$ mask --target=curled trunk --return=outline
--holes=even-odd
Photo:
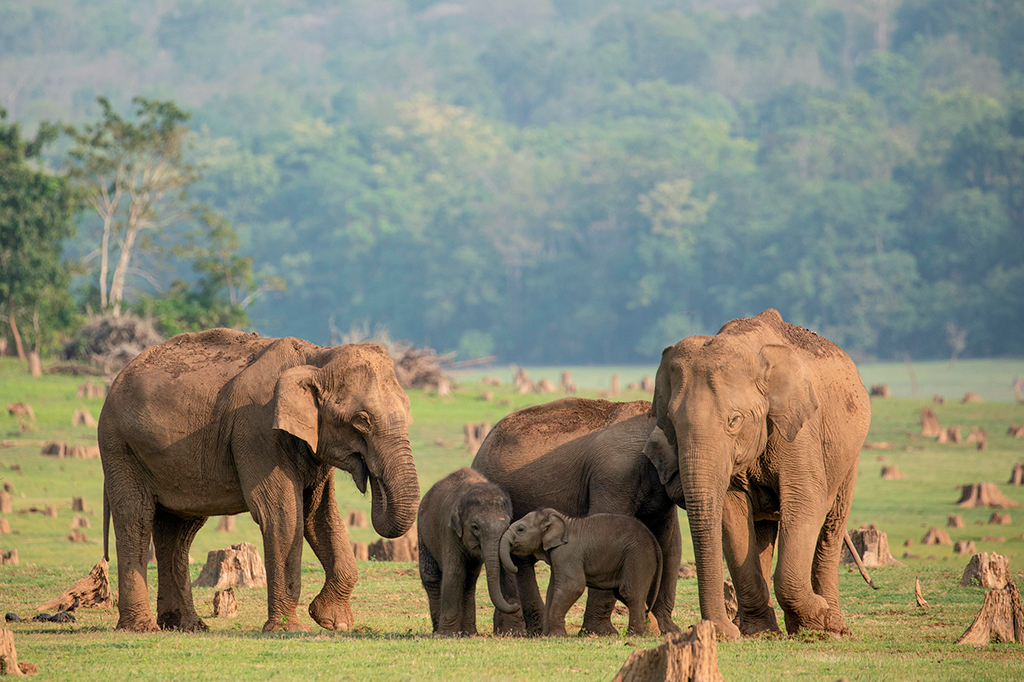
[[[488,589],[491,601],[498,610],[504,613],[511,614],[520,610],[520,606],[514,602],[510,603],[506,601],[501,591],[500,582],[500,572],[503,564],[499,559],[499,551],[494,542],[488,542],[483,549],[483,554],[486,572]]]
[[[371,457],[368,463],[371,492],[371,521],[376,532],[384,538],[396,538],[406,533],[415,521],[419,500],[419,486],[408,437],[403,435],[386,440],[384,447],[376,448],[371,447]]]
[[[511,557],[511,546],[510,529],[501,538],[499,551],[501,563],[507,571],[513,574],[517,573],[518,569],[515,565]]]

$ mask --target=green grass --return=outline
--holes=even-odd
[[[998,360],[915,364],[920,398],[902,397],[874,401],[870,441],[892,441],[893,449],[863,451],[850,526],[873,522],[887,532],[892,553],[907,566],[871,569],[879,591],[869,589],[854,570],[840,569],[841,600],[853,637],[770,637],[718,644],[719,665],[727,680],[805,679],[898,680],[1003,680],[1024,678],[1024,646],[1000,644],[978,649],[953,644],[981,608],[983,590],[956,586],[969,557],[953,554],[952,548],[919,544],[930,525],[944,528],[948,514],[962,513],[967,527],[948,530],[954,540],[974,539],[979,551],[992,550],[1010,557],[1012,574],[1024,579],[1024,509],[1011,509],[1012,526],[987,525],[991,509],[957,509],[959,484],[992,481],[1011,499],[1024,504],[1024,489],[1006,485],[1013,463],[1024,460],[1024,441],[1005,436],[1007,424],[1024,424],[1024,406],[1012,403],[1012,376],[1024,373],[1022,361]],[[491,637],[491,612],[483,580],[478,587],[478,624],[483,636],[456,640],[431,638],[427,604],[414,564],[360,563],[360,578],[352,602],[356,625],[354,633],[329,633],[315,627],[304,611],[323,583],[323,571],[307,546],[304,559],[301,617],[316,629],[308,634],[262,634],[259,630],[267,614],[264,589],[237,589],[238,618],[212,619],[212,588],[196,588],[194,600],[212,631],[201,635],[166,633],[141,635],[114,631],[117,610],[80,610],[77,625],[11,623],[20,659],[38,664],[41,679],[230,679],[234,678],[400,680],[524,680],[611,679],[631,650],[657,645],[656,636],[522,640]],[[30,617],[38,604],[62,592],[101,558],[101,468],[98,460],[60,460],[39,456],[39,446],[26,440],[57,440],[85,444],[95,441],[94,429],[70,426],[72,410],[84,406],[97,416],[103,400],[75,399],[75,387],[85,379],[50,375],[32,380],[14,360],[0,359],[0,408],[13,401],[29,401],[38,417],[33,431],[18,433],[15,419],[0,414],[0,438],[23,443],[0,449],[0,479],[14,485],[14,513],[6,515],[15,534],[0,536],[0,549],[19,549],[20,567],[0,567],[0,610]],[[414,419],[410,432],[423,491],[453,469],[471,463],[463,445],[462,425],[467,422],[495,422],[511,410],[553,398],[480,385],[476,380],[484,374],[511,378],[511,372],[492,371],[460,376],[454,396],[443,399],[428,391],[411,391]],[[979,453],[972,444],[942,445],[917,437],[920,408],[932,407],[931,394],[942,393],[951,401],[935,408],[942,425],[983,426],[989,433],[989,449]],[[215,518],[198,534],[192,549],[194,578],[208,551],[244,540],[262,547],[258,529],[247,515],[239,515],[236,533],[217,533]],[[637,368],[572,368],[582,396],[596,397],[615,370],[623,387],[655,369]],[[889,383],[898,397],[911,395],[904,365],[863,365],[866,383]],[[683,627],[699,620],[696,580],[680,579],[675,618]],[[85,496],[91,526],[86,544],[68,543],[72,496]],[[338,500],[340,510],[369,510],[369,501],[339,471]],[[906,480],[885,482],[878,474],[885,463],[898,466]],[[914,579],[919,577],[930,606],[921,610],[914,603]],[[961,406],[955,399],[975,389],[989,402]],[[531,378],[557,378],[562,368],[528,368]],[[17,512],[55,503],[58,518]],[[685,513],[681,513],[685,559],[693,560]],[[569,631],[582,623],[582,600],[568,615]],[[350,529],[353,540],[376,540],[372,529]],[[155,568],[150,569],[150,594],[155,609]],[[615,399],[646,398],[641,392],[625,392]],[[485,388],[496,394],[490,403],[479,398]],[[624,630],[625,616],[616,615],[614,623]]]

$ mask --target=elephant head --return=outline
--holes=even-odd
[[[568,543],[566,518],[555,509],[545,508],[527,514],[511,525],[502,537],[500,548],[501,560],[506,569],[515,574],[517,570],[511,558],[511,554],[526,556],[542,551],[547,552],[555,547]]]
[[[785,345],[761,345],[748,338],[720,334],[713,337],[701,336],[689,337],[665,349],[657,375],[655,393],[651,409],[666,440],[678,455],[665,457],[664,450],[653,449],[649,455],[671,495],[683,494],[694,548],[702,618],[713,620],[721,633],[736,639],[740,633],[726,615],[723,593],[722,542],[723,505],[731,477],[763,453],[771,433],[791,442],[805,423],[817,410],[818,402],[806,368],[795,352]]]
[[[478,483],[469,487],[457,499],[448,524],[461,541],[463,545],[473,556],[483,560],[486,571],[488,590],[492,602],[497,609],[505,613],[515,613],[521,608],[518,604],[507,602],[501,592],[499,545],[512,517],[512,506],[509,497],[503,490],[493,483]]]
[[[397,381],[392,360],[384,349],[375,344],[341,345],[324,351],[324,357],[315,359],[315,363],[291,367],[280,374],[275,387],[273,428],[286,432],[306,443],[317,460],[349,472],[360,492],[364,492],[369,481],[372,496],[371,519],[377,533],[390,539],[406,533],[415,521],[419,496],[418,480],[412,457],[407,427],[410,401]]]

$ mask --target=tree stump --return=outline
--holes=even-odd
[[[884,466],[881,471],[881,478],[885,480],[903,480],[905,477],[896,466]]]
[[[959,554],[974,554],[977,552],[975,544],[973,540],[967,540],[965,541],[957,541],[954,545],[954,553]]]
[[[715,626],[711,621],[706,620],[688,628],[685,632],[665,635],[657,648],[632,651],[612,682],[650,682],[670,680],[674,682],[722,682],[723,678],[718,668]]]
[[[1007,434],[1008,435],[1015,438],[1024,438],[1024,426],[1020,425],[1012,425],[1008,427]]]
[[[417,562],[419,558],[418,547],[417,525],[413,524],[412,528],[403,536],[393,539],[381,539],[368,545],[368,552],[369,558],[379,561],[410,562]]]
[[[556,390],[554,384],[548,379],[544,378],[539,381],[537,385],[537,393],[541,394],[545,394],[552,393]]]
[[[972,556],[962,575],[959,585],[963,587],[978,585],[987,589],[1001,589],[1010,582],[1009,563],[1007,558],[994,552],[982,552]]]
[[[80,385],[77,388],[77,397],[94,398],[102,398],[106,396],[107,388],[105,384],[95,384],[91,381]]]
[[[945,403],[945,399],[944,396],[937,394],[936,393],[933,397],[933,404],[941,405]]]
[[[13,513],[12,497],[10,493],[3,489],[0,493],[0,513]]]
[[[891,398],[891,391],[888,384],[877,384],[871,386],[869,395],[870,397]]]
[[[921,436],[931,438],[937,437],[943,432],[941,428],[936,414],[932,408],[923,408],[921,411],[921,416],[920,420],[922,425]]]
[[[59,458],[63,458],[67,455],[68,448],[67,444],[52,441],[45,444],[42,448],[40,454],[46,456],[51,456]]]
[[[956,528],[965,528],[965,523],[961,515],[957,514],[951,514],[948,516],[947,527]]]
[[[959,444],[963,442],[963,439],[961,433],[961,427],[957,425],[940,431],[937,441],[939,443],[952,443]]]
[[[996,484],[989,482],[965,485],[962,488],[962,494],[960,500],[956,503],[961,507],[991,507],[1004,508],[1019,507],[1019,504],[1003,495]]]
[[[234,515],[222,515],[217,528],[217,532],[236,532],[236,521]]]
[[[1016,463],[1013,467],[1008,483],[1012,485],[1024,485],[1024,463]]]
[[[849,530],[850,541],[860,556],[864,567],[895,566],[904,566],[890,552],[886,533],[879,530],[873,523],[862,528]],[[855,564],[856,560],[844,542],[840,562],[844,564]]]
[[[19,431],[23,432],[31,429],[30,422],[35,422],[35,415],[30,405],[23,402],[12,403],[7,405],[7,410],[9,415],[17,417]]]
[[[536,384],[532,380],[526,379],[519,386],[519,394],[523,395],[525,394],[536,393]]]
[[[653,393],[655,389],[655,381],[651,376],[645,375],[641,381],[641,389],[648,393]]]
[[[57,509],[55,505],[45,505],[44,516],[52,518],[57,518],[58,514],[57,513]]]
[[[0,551],[0,566],[6,565],[15,566],[19,565],[18,549],[13,549],[8,551]]]
[[[1011,579],[1005,587],[986,591],[982,607],[978,615],[961,637],[957,640],[956,644],[969,644],[985,646],[991,641],[1024,643],[1024,611],[1017,588]]]
[[[85,506],[84,497],[73,497],[71,507],[73,512],[85,512]]]
[[[213,616],[216,617],[228,618],[237,616],[238,611],[236,598],[233,588],[227,588],[227,589],[215,592],[213,600]]]
[[[497,378],[491,377],[482,377],[481,381],[484,385],[499,386],[501,385],[501,380]]]
[[[490,402],[494,400],[494,395],[492,391],[486,390],[480,393],[480,400],[486,402]]]
[[[114,608],[115,602],[110,584],[108,562],[102,558],[91,570],[88,575],[78,580],[67,590],[59,596],[36,606],[36,611],[54,612],[68,609],[73,605],[76,597],[80,599],[80,608]]]
[[[962,404],[973,403],[979,403],[983,402],[978,393],[973,391],[966,392],[961,402]]]
[[[99,458],[100,455],[98,445],[89,446],[75,445],[67,448],[64,455],[69,458],[92,459]]]
[[[33,377],[42,377],[42,370],[40,354],[37,350],[33,350],[28,353],[28,360],[30,375]]]
[[[468,423],[464,424],[464,436],[468,454],[475,457],[475,455],[484,439],[489,432],[491,427],[487,421],[479,424]]]
[[[617,374],[612,374],[610,381],[610,390],[612,395],[618,394],[620,389],[619,384],[619,378]]]
[[[514,375],[512,384],[516,387],[519,388],[521,393],[524,392],[522,387],[529,385],[531,390],[526,392],[532,392],[532,381],[527,376],[527,371],[523,368],[518,368]]]
[[[1012,522],[1010,514],[1005,512],[993,512],[989,519],[988,523],[991,525],[1011,525]]]
[[[919,578],[915,578],[915,594],[916,602],[918,607],[925,607],[930,606],[924,597],[922,592]]]
[[[4,518],[0,518],[0,534],[10,534],[12,531],[8,519]]]
[[[436,386],[436,390],[438,397],[447,397],[451,395],[451,390],[450,383],[447,377],[442,376],[437,379]]]
[[[364,528],[369,526],[366,511],[350,511],[346,519],[346,525],[350,527]]]
[[[88,519],[80,514],[76,514],[73,518],[71,524],[71,529],[87,529],[92,527]]]
[[[368,544],[365,542],[351,542],[354,556],[357,561],[368,561],[369,559]]]
[[[10,630],[0,628],[0,669],[0,675],[21,676],[25,674],[22,669],[23,664],[19,664],[14,643],[14,633]]]
[[[574,391],[575,389],[575,385],[573,381],[572,371],[563,371],[560,376],[559,386],[568,393],[571,386]]]
[[[252,543],[242,542],[227,548],[209,551],[206,563],[197,579],[191,583],[193,587],[212,587],[218,589],[236,586],[247,587],[265,587],[267,583],[265,567],[256,547]]]
[[[939,529],[935,527],[931,527],[922,539],[921,544],[928,545],[953,545],[953,541],[947,532]]]

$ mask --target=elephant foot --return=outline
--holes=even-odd
[[[310,632],[311,628],[300,621],[294,615],[290,617],[280,616],[268,619],[263,628],[263,632]]]
[[[157,620],[157,624],[161,630],[170,630],[186,632],[206,632],[210,629],[205,622],[195,614],[182,613],[176,610],[159,614]]]
[[[655,635],[662,634],[678,633],[682,632],[681,628],[673,621],[670,615],[665,614],[658,616],[652,612],[649,617],[651,621],[648,627],[648,632]]]
[[[351,631],[354,625],[354,619],[348,601],[331,600],[320,594],[313,600],[308,609],[309,614],[314,621],[323,628],[330,630],[346,632]]]
[[[728,620],[720,622],[717,620],[713,620],[716,628],[716,634],[718,639],[726,641],[737,641],[742,637],[739,629],[735,624]]]
[[[804,630],[820,631],[837,635],[848,635],[851,634],[838,610],[830,609],[824,599],[815,594],[815,609],[809,613],[805,612],[796,613],[785,611],[785,623],[788,634],[796,634]]]
[[[611,623],[610,619],[606,620],[602,619],[589,622],[585,620],[578,635],[583,636],[587,636],[591,635],[600,636],[616,636],[619,634],[617,629]]]
[[[745,636],[757,635],[763,633],[781,633],[774,610],[769,608],[768,611],[755,614],[739,614],[739,626],[741,634]]]
[[[148,632],[159,632],[160,628],[157,624],[151,617],[140,619],[130,619],[120,618],[116,626],[116,630],[124,630],[143,633]]]

